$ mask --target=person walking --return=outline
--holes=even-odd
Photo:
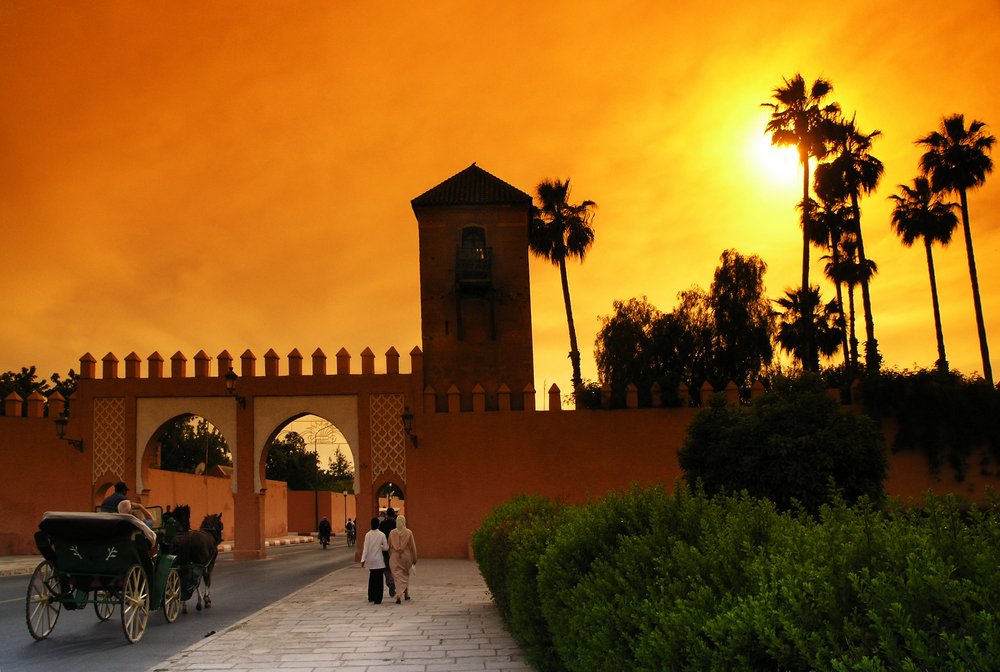
[[[406,527],[406,516],[399,515],[396,520],[396,529],[391,531],[388,542],[389,548],[390,565],[394,580],[397,593],[396,598],[396,604],[401,604],[400,595],[406,600],[410,600],[408,588],[411,567],[416,564],[417,556],[413,532]]]
[[[385,536],[387,540],[392,531],[396,529],[396,511],[390,506],[386,511],[386,518],[379,524],[379,529]],[[384,560],[384,572],[385,582],[389,590],[389,597],[396,597],[397,591],[392,572],[389,566],[389,554],[387,549],[383,554]]]
[[[378,518],[371,518],[371,530],[366,534],[361,562],[362,566],[369,568],[368,595],[368,601],[377,604],[381,604],[383,597],[383,573],[385,566],[383,552],[388,552],[388,544],[384,534],[380,531]]]

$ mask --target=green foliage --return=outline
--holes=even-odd
[[[0,374],[0,402],[4,400],[11,392],[15,392],[25,401],[32,393],[37,392],[47,398],[54,392],[58,392],[67,400],[75,391],[78,376],[71,368],[66,378],[62,379],[58,373],[52,374],[49,379],[38,380],[35,366],[22,367],[20,372],[10,371]],[[27,405],[22,405],[22,416],[27,417]],[[0,404],[0,414],[6,414],[5,404]]]
[[[804,374],[797,378],[775,378],[770,391],[756,398],[748,409],[727,405],[722,395],[714,395],[707,408],[698,414],[691,423],[682,448],[678,453],[679,463],[689,482],[700,480],[709,493],[746,491],[756,497],[768,498],[782,509],[790,509],[796,502],[812,514],[831,498],[830,484],[852,502],[865,495],[874,501],[881,500],[888,464],[883,437],[870,418],[842,408],[839,402],[828,395],[825,384],[819,374]]]
[[[198,465],[204,461],[206,473],[213,465],[232,466],[231,456],[228,445],[219,431],[202,418],[188,417],[174,423],[160,436],[159,468],[163,470],[187,473],[194,473]]]
[[[732,380],[747,394],[754,378],[761,374],[772,361],[774,320],[763,284],[766,264],[756,256],[744,257],[734,250],[724,250],[709,293],[696,286],[678,294],[679,304],[671,313],[662,313],[643,297],[613,302],[614,313],[604,317],[595,344],[595,358],[600,379],[612,387],[611,408],[625,407],[626,386],[631,382],[637,386],[640,406],[651,405],[651,384],[659,382],[664,393],[664,405],[680,405],[675,392],[681,381],[695,391],[707,381],[720,390]]]
[[[981,378],[964,376],[956,371],[945,372],[920,369],[913,371],[885,370],[879,376],[861,376],[861,394],[866,412],[876,418],[895,418],[899,427],[893,450],[919,450],[927,456],[935,472],[946,461],[956,472],[961,481],[970,466],[968,459],[975,448],[989,447],[995,465],[977,464],[983,475],[991,475],[997,472],[996,464],[1000,464],[1000,391]]]
[[[709,495],[681,488],[672,493],[653,487],[635,488],[580,507],[567,507],[538,558],[537,590],[545,620],[535,624],[538,638],[550,637],[554,647],[544,670],[602,671],[607,670],[810,670],[825,671],[902,670],[996,670],[1000,664],[1000,623],[995,606],[1000,598],[1000,511],[996,506],[964,512],[955,499],[930,497],[920,508],[876,510],[864,497],[852,508],[839,499],[821,507],[818,516],[778,511],[770,502],[744,495]],[[525,566],[509,562],[504,573],[507,587],[532,582]],[[496,508],[517,517],[528,508],[523,497]],[[495,530],[498,521],[483,522]]]
[[[522,494],[495,507],[490,515],[486,516],[472,538],[473,549],[479,568],[504,623],[524,650],[530,663],[544,672],[560,670],[540,607],[537,584],[537,564],[552,531],[559,523],[564,506],[540,496]]]
[[[296,491],[305,491],[316,490],[338,492],[346,491],[353,492],[354,470],[338,448],[336,461],[331,460],[326,470],[321,469],[319,455],[308,447],[303,437],[296,432],[288,432],[280,440],[276,439],[271,444],[265,463],[265,475],[267,479],[285,481],[289,490]]]

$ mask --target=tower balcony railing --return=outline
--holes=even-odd
[[[456,280],[459,284],[481,286],[492,284],[492,248],[488,247],[483,248],[463,246],[458,246],[456,257]]]

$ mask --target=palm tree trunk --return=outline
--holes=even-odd
[[[852,360],[856,368],[859,358],[858,345],[858,341],[856,333],[856,318],[854,292],[854,285],[848,284],[849,304],[850,314],[849,325]]]
[[[578,391],[582,384],[582,380],[580,364],[580,357],[572,312],[568,282],[567,271],[565,261],[565,256],[559,262],[563,293],[567,317],[571,349],[570,353],[570,357],[573,369],[573,380],[572,380],[574,392]]]
[[[831,237],[831,251],[834,281],[839,312],[845,327],[847,322],[844,307],[842,285],[839,279],[839,245],[837,241],[833,236],[840,234],[836,231]],[[845,370],[851,368],[848,338],[846,327],[842,332],[842,345],[844,357]]]
[[[947,373],[949,368],[946,358],[939,304],[935,273],[932,254],[932,248],[931,239],[925,236],[924,239],[928,264],[936,332],[938,352],[938,356],[937,367],[940,372]]]
[[[880,370],[881,359],[874,333],[874,327],[868,278],[868,266],[864,248],[860,219],[860,209],[857,194],[852,192],[852,206],[855,218],[859,262],[861,266],[861,275],[860,280],[861,284],[866,333],[866,370],[871,374]]]
[[[975,263],[969,218],[966,192],[964,188],[959,190],[961,202],[961,206],[969,269],[971,278],[978,333],[983,364],[984,376],[991,386],[994,384],[986,333],[977,272]]]
[[[800,147],[800,162],[803,168],[803,190],[802,213],[803,245],[802,270],[802,279],[801,296],[805,297],[809,290],[810,242],[808,227],[809,218],[807,206],[809,199],[809,166],[808,155],[804,149]],[[805,349],[803,361],[803,370],[812,370],[812,364],[814,347],[812,341],[812,326],[809,319],[805,321],[804,343]]]

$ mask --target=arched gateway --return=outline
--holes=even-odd
[[[399,374],[399,354],[392,348],[385,355],[385,373],[375,373],[375,355],[367,348],[362,354],[361,375],[351,373],[350,355],[343,348],[337,355],[336,373],[327,376],[325,355],[318,349],[312,356],[312,374],[304,374],[298,350],[289,353],[285,375],[279,375],[280,359],[272,350],[266,354],[264,376],[256,375],[256,358],[249,350],[241,356],[241,373],[230,391],[225,377],[233,361],[225,350],[217,357],[213,373],[210,359],[202,351],[196,357],[195,377],[187,377],[184,354],[174,354],[170,378],[162,375],[162,358],[156,353],[149,357],[146,378],[140,377],[140,359],[133,353],[126,358],[126,376],[119,379],[118,360],[112,353],[103,359],[103,377],[96,378],[96,360],[88,354],[81,358],[81,380],[72,405],[85,445],[93,445],[93,499],[101,499],[109,483],[124,479],[139,496],[148,496],[149,456],[164,428],[177,418],[195,414],[208,420],[221,432],[232,452],[236,558],[264,558],[264,465],[270,444],[289,421],[310,414],[323,417],[338,427],[350,446],[356,467],[355,489],[358,512],[376,510],[372,487],[390,479],[406,484],[406,439],[402,419],[404,409],[422,410],[422,352],[416,347],[410,354],[411,373]]]

